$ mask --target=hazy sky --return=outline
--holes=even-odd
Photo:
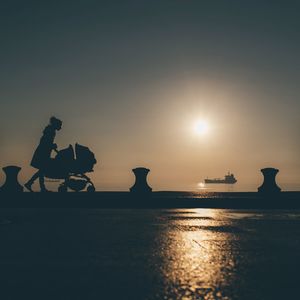
[[[27,180],[35,170],[29,166],[32,154],[51,114],[63,119],[63,129],[58,133],[57,142],[60,148],[76,142],[89,146],[95,153],[98,161],[93,178],[99,190],[127,190],[133,183],[132,167],[143,166],[150,168],[149,181],[154,190],[196,190],[205,177],[221,177],[230,169],[238,179],[236,190],[255,189],[261,182],[260,169],[267,166],[279,168],[278,182],[283,189],[300,189],[300,103],[299,99],[300,7],[299,1],[178,0],[94,1],[11,1],[0,3],[0,97],[1,101],[0,136],[0,165],[15,164],[22,166],[21,181]],[[207,132],[202,134],[195,131],[195,122],[201,120],[207,122]]]

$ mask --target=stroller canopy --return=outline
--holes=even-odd
[[[93,172],[93,168],[94,166],[97,162],[94,154],[88,147],[80,145],[81,144],[76,143],[75,146],[75,172],[78,173]]]

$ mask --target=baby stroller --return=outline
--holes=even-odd
[[[60,192],[67,192],[68,188],[77,192],[84,190],[86,187],[86,191],[91,192],[95,191],[94,185],[88,176],[84,174],[88,172],[93,172],[93,168],[97,161],[96,160],[93,152],[89,150],[89,148],[76,143],[75,148],[75,152],[71,144],[68,148],[58,151],[54,159],[52,159],[47,168],[45,172],[45,177],[52,179],[63,179],[64,181],[59,185],[58,190]]]

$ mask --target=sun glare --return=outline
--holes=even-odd
[[[199,135],[203,135],[207,134],[207,133],[209,129],[208,123],[206,121],[202,120],[198,120],[195,124],[195,128],[194,126],[195,132]]]

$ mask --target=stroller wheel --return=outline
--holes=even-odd
[[[95,187],[93,185],[89,185],[87,188],[87,192],[95,192]]]
[[[65,185],[60,185],[58,188],[58,192],[63,192],[61,193],[67,192],[67,186]]]

